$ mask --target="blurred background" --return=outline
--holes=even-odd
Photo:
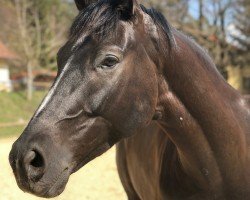
[[[74,18],[78,13],[72,0],[0,0],[0,117],[0,189],[0,200],[37,199],[20,191],[17,187],[7,160],[9,151],[13,142],[21,133],[25,126],[51,85],[56,75],[57,66],[56,61],[56,55],[59,48],[66,41],[69,28]],[[191,37],[207,50],[217,65],[218,69],[229,83],[242,93],[248,95],[250,91],[250,0],[144,0],[140,2],[148,7],[152,6],[161,11],[172,25]],[[72,176],[65,192],[58,199],[88,199],[92,200],[99,199],[126,199],[116,171],[115,160],[115,150],[111,149],[108,153],[92,162],[82,169],[77,174]]]

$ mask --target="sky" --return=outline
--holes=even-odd
[[[193,17],[197,19],[199,15],[199,8],[198,1],[196,0],[190,0],[189,8],[189,12]]]

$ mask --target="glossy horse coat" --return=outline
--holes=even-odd
[[[134,200],[138,199],[147,200],[157,199],[184,200],[245,200],[250,199],[250,166],[249,101],[228,85],[219,73],[208,55],[194,42],[170,26],[163,15],[153,9],[148,10],[133,0],[125,0],[119,1],[109,0],[92,1],[74,0],[80,12],[72,26],[68,42],[61,49],[58,54],[58,75],[49,93],[34,115],[24,132],[15,143],[10,154],[10,161],[20,189],[44,197],[53,197],[59,195],[64,189],[70,174],[75,172],[84,165],[117,143],[117,164],[121,180],[129,199]]]

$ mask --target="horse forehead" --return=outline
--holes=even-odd
[[[107,36],[103,38],[99,39],[98,44],[105,43],[105,42],[110,44],[111,42],[118,43],[113,45],[118,45],[124,48],[126,47],[129,41],[134,39],[135,31],[131,23],[125,22],[120,22],[120,23],[117,29],[113,31],[117,31],[115,32],[107,34]],[[83,30],[82,32],[74,42],[73,41],[72,49],[76,48],[76,47],[81,45],[85,40],[93,35],[93,37],[95,33],[91,33],[91,29],[85,29],[87,30]],[[111,30],[110,32],[112,32]],[[111,35],[112,33],[112,37]]]

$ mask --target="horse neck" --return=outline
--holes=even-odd
[[[162,114],[162,118],[158,123],[177,147],[181,161],[187,173],[191,174],[199,183],[205,187],[211,179],[211,185],[217,187],[224,177],[220,169],[223,167],[229,167],[223,173],[234,173],[238,166],[242,165],[245,161],[247,150],[245,135],[245,127],[242,123],[242,119],[247,116],[242,116],[245,107],[244,100],[239,93],[226,83],[207,54],[192,41],[180,33],[175,30],[174,35],[176,40],[177,48],[171,52],[171,56],[163,61],[164,65],[162,76],[159,77],[159,98],[158,109]],[[226,152],[233,156],[222,159]],[[208,169],[210,174],[209,180],[206,176]],[[204,176],[196,176],[198,171]],[[235,160],[238,164],[232,165]],[[215,181],[219,182],[216,185]]]

